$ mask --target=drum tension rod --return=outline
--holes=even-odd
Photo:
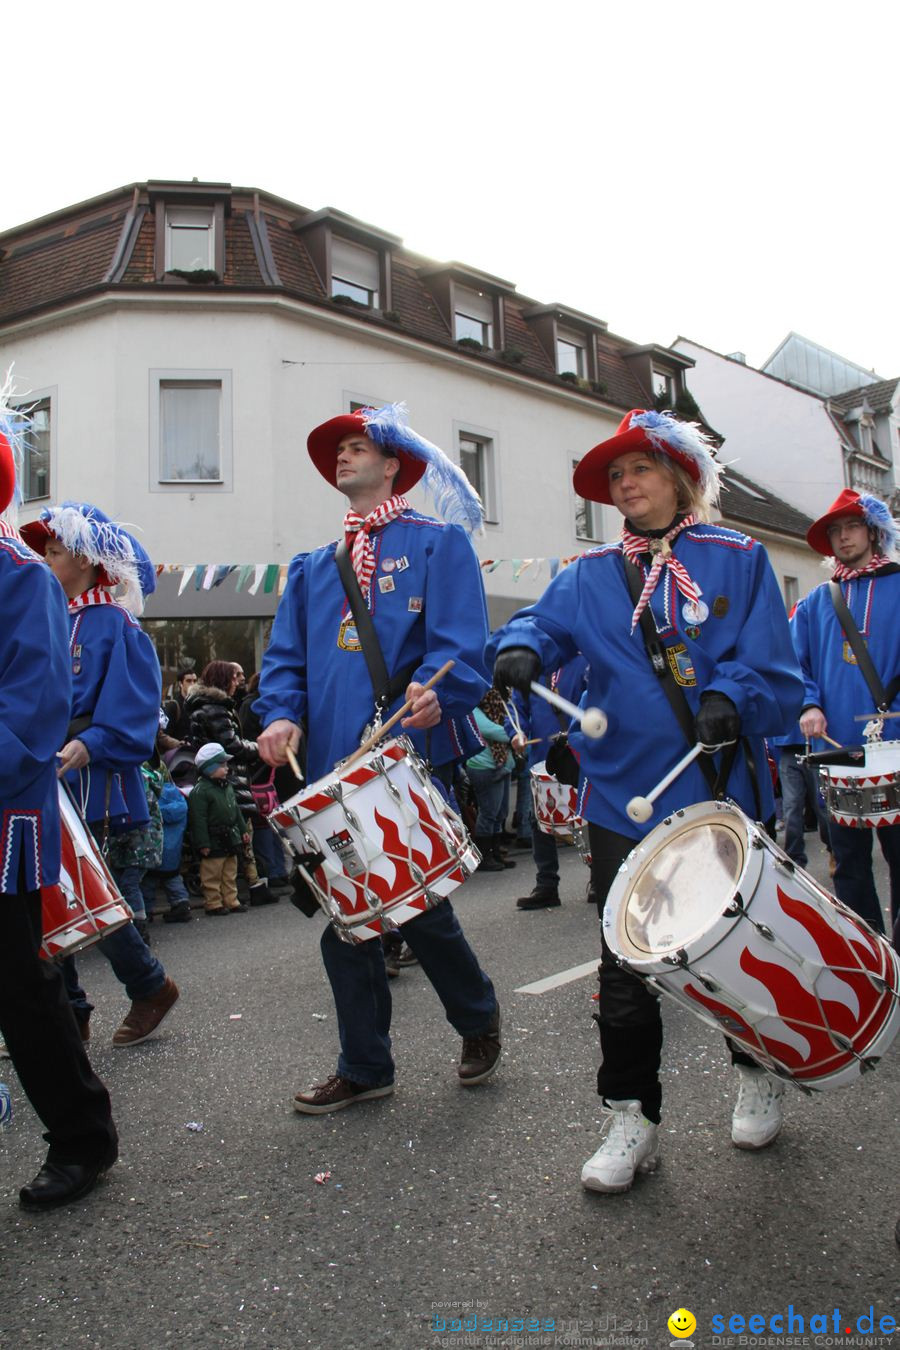
[[[689,959],[685,949],[679,949],[678,951],[670,955],[663,956],[662,960],[668,964],[681,968],[688,968],[689,964]]]
[[[735,894],[729,906],[725,909],[724,914],[727,917],[734,917],[745,913],[745,905],[742,896],[738,890]]]

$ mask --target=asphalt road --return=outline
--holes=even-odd
[[[334,1070],[335,1015],[318,954],[319,921],[302,918],[287,902],[212,924],[152,927],[155,948],[183,994],[157,1039],[127,1051],[108,1044],[126,1008],[123,992],[100,954],[85,954],[80,969],[96,1006],[91,1056],[111,1091],[122,1141],[122,1160],[82,1205],[40,1216],[20,1211],[15,1193],[44,1157],[39,1126],[8,1065],[15,1100],[13,1129],[0,1136],[0,1345],[139,1350],[159,1346],[416,1350],[433,1345],[669,1345],[668,1314],[684,1305],[697,1316],[693,1345],[776,1343],[728,1337],[729,1317],[788,1313],[803,1318],[807,1344],[853,1344],[844,1332],[863,1313],[900,1316],[900,1256],[892,1236],[900,1208],[896,1171],[899,1058],[896,1045],[877,1070],[851,1089],[808,1097],[789,1089],[786,1125],[775,1146],[756,1155],[734,1149],[728,1136],[735,1084],[721,1037],[670,1003],[665,1008],[663,1157],[659,1171],[616,1198],[586,1193],[579,1184],[580,1166],[599,1144],[602,1117],[593,1079],[598,1051],[589,975],[539,995],[514,992],[523,985],[593,960],[598,944],[596,915],[584,901],[586,872],[572,848],[562,856],[564,905],[556,911],[517,913],[513,899],[531,886],[528,855],[509,873],[475,877],[454,898],[466,933],[495,982],[504,1011],[504,1067],[483,1087],[461,1091],[454,1070],[460,1044],[418,967],[393,983],[396,1095],[324,1117],[302,1117],[291,1109],[292,1092]],[[725,1335],[716,1340],[712,1316],[724,1317]]]

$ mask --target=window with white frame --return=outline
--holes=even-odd
[[[602,540],[602,522],[601,505],[574,494],[575,507],[575,534],[577,538],[591,542],[598,542]],[[573,458],[571,465],[573,473],[578,468],[579,460]]]
[[[470,483],[479,495],[484,507],[486,521],[495,523],[499,520],[498,511],[495,472],[494,443],[491,437],[461,429],[458,434],[459,463]]]
[[[158,418],[159,482],[172,484],[219,483],[224,481],[223,444],[223,382],[221,378],[199,379],[160,378],[158,384]]]
[[[456,340],[466,339],[480,343],[483,348],[490,349],[493,345],[494,311],[494,300],[490,294],[467,289],[457,285],[454,289],[454,336]]]
[[[165,270],[190,272],[201,270],[215,270],[214,212],[209,208],[168,207],[166,211],[166,233]]]
[[[331,243],[331,295],[347,297],[369,308],[377,308],[379,304],[380,262],[378,253],[339,237],[333,237]]]
[[[785,604],[789,613],[797,603],[799,599],[799,587],[798,578],[791,576],[783,575],[783,585]]]
[[[557,333],[557,373],[561,375],[566,374],[574,374],[580,379],[585,378],[587,373],[586,352],[585,340],[581,335],[561,329]]]
[[[47,396],[13,404],[15,408],[28,416],[30,424],[23,438],[23,459],[20,483],[24,503],[47,498],[51,495],[50,477],[51,455],[51,398]]]

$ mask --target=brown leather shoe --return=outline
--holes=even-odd
[[[145,999],[133,1001],[129,1012],[123,1022],[114,1034],[112,1044],[117,1047],[129,1047],[143,1042],[155,1031],[179,998],[179,991],[175,983],[170,977],[166,977],[165,981],[157,993]]]
[[[323,1084],[317,1085],[305,1092],[298,1092],[294,1098],[294,1108],[299,1112],[307,1114],[319,1114],[341,1109],[357,1102],[383,1097],[392,1094],[394,1090],[394,1083],[377,1086],[364,1086],[335,1073]]]
[[[498,1066],[501,1056],[500,1026],[501,1022],[499,1006],[484,1032],[474,1036],[463,1038],[461,1060],[457,1070],[461,1086],[469,1086],[479,1084],[490,1076]]]
[[[78,1026],[81,1040],[84,1045],[90,1042],[90,1024],[89,1017],[81,1019],[76,1019]]]

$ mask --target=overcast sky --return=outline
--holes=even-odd
[[[885,376],[900,375],[896,266],[900,6],[866,0],[639,1],[528,5],[500,0],[412,3],[306,5],[159,3],[142,9],[103,2],[68,8],[32,0],[5,25],[4,97],[6,154],[0,203],[1,230],[126,183],[154,178],[219,180],[268,190],[311,209],[332,205],[399,235],[408,247],[436,260],[457,259],[515,283],[524,295],[590,312],[633,341],[669,343],[679,334],[761,365],[791,328]]]

